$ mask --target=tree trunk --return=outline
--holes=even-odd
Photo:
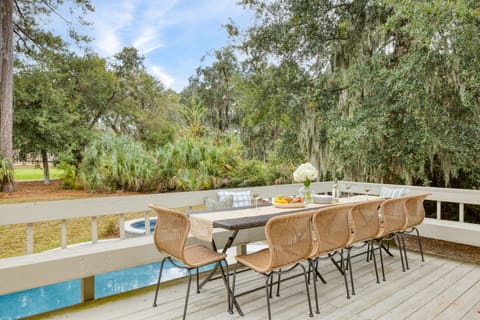
[[[49,171],[48,155],[46,151],[47,150],[41,150],[42,160],[43,164],[44,178],[44,183],[45,185],[49,185],[50,184]]]
[[[0,3],[0,65],[0,156],[6,158],[9,163],[10,167],[13,167],[13,143],[12,139],[13,119],[13,39],[13,0],[1,0]],[[3,183],[3,192],[15,192],[15,183],[12,181]]]

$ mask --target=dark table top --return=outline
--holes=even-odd
[[[247,217],[229,219],[217,220],[213,221],[213,227],[221,228],[229,230],[239,230],[265,226],[268,221],[272,218],[279,215],[289,214],[301,212],[315,211],[319,209],[317,206],[313,208],[300,208],[296,210],[288,210],[288,212],[283,212],[282,209],[279,209],[278,213]]]

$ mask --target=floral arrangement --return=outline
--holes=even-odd
[[[307,163],[302,164],[293,172],[294,181],[299,182],[303,182],[305,187],[309,187],[311,182],[315,180],[318,176],[318,171],[311,163],[307,162]]]

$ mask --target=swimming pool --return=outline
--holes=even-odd
[[[124,227],[126,236],[129,237],[141,236],[145,235],[145,221],[144,217],[139,219],[135,219],[126,221]],[[154,217],[149,219],[150,223],[150,233],[153,234],[157,220],[157,219],[158,218]]]
[[[10,320],[17,319],[81,303],[81,296],[80,292],[81,280],[74,280],[46,286],[13,293],[5,295],[0,295],[0,320]],[[98,275],[95,276],[95,298],[100,298],[148,286],[156,283],[158,279],[159,267],[160,263],[155,263]],[[162,276],[162,282],[188,275],[187,271],[179,268],[172,268],[172,266],[167,260]],[[202,271],[210,269],[214,266],[210,265],[200,269]]]

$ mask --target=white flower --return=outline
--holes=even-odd
[[[318,171],[311,163],[307,162],[307,163],[302,164],[294,171],[293,176],[295,181],[298,182],[310,182],[315,180],[318,176]]]

